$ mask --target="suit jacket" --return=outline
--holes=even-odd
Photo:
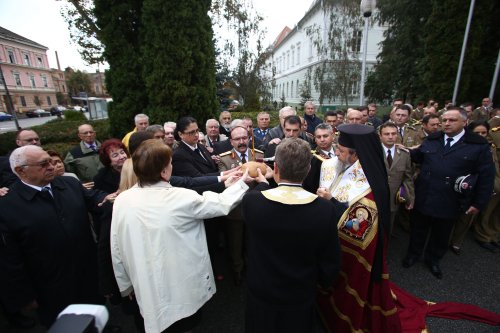
[[[219,176],[218,168],[205,146],[197,144],[198,148],[204,157],[203,157],[198,153],[194,152],[190,147],[183,142],[180,142],[178,148],[174,151],[172,159],[173,170],[172,175],[177,176],[189,176],[193,177],[202,176]]]
[[[495,171],[489,145],[485,139],[474,133],[466,130],[464,136],[450,148],[448,152],[444,153],[444,134],[440,132],[430,134],[419,147],[411,150],[412,161],[421,165],[421,170],[415,183],[415,191],[416,199],[414,208],[423,214],[439,218],[450,219],[456,218],[468,208],[460,204],[462,197],[454,189],[455,180],[459,177],[470,174],[478,175],[477,181],[473,190],[471,199],[467,206],[471,205],[481,210],[485,208],[492,195]]]
[[[24,184],[19,180],[12,185],[8,194],[0,199],[0,240],[0,294],[6,307],[14,312],[36,299],[38,303],[41,320],[44,325],[50,326],[60,312],[68,305],[76,303],[98,304],[102,301],[98,295],[97,282],[97,256],[95,243],[91,233],[87,210],[96,210],[105,193],[94,190],[86,190],[76,178],[60,176],[54,179],[51,183],[53,198],[49,194],[38,191]]]
[[[414,202],[415,198],[413,179],[412,180],[413,172],[410,154],[405,151],[396,148],[390,168],[385,157],[384,162],[387,170],[390,193],[390,204],[391,212],[396,212],[400,204],[396,200],[396,194],[399,190],[401,186],[404,186],[406,193],[405,199],[410,203]],[[386,156],[387,151],[384,151],[384,156]]]
[[[337,231],[337,222],[342,214],[332,202],[318,197],[309,203],[297,204],[287,204],[267,199],[259,190],[251,190],[243,197],[242,209],[248,232],[248,269],[247,274],[249,301],[247,301],[247,313],[255,313],[255,307],[266,307],[259,313],[265,312],[267,320],[260,318],[247,318],[256,328],[252,331],[271,332],[272,324],[280,325],[270,321],[291,320],[302,323],[301,318],[279,317],[280,310],[292,311],[299,309],[298,316],[308,316],[307,309],[315,304],[317,284],[327,287],[331,286],[340,269],[340,249]],[[267,189],[261,183],[256,189]]]

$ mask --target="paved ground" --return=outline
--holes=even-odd
[[[401,268],[401,261],[404,255],[408,240],[408,235],[400,230],[396,230],[400,237],[391,239],[388,260],[392,280],[406,290],[423,299],[434,302],[445,301],[451,301],[469,303],[500,313],[500,254],[493,254],[485,251],[477,246],[472,239],[471,235],[466,239],[461,257],[449,252],[442,262],[442,268],[444,272],[444,278],[440,280],[435,279],[421,262],[409,269]],[[233,333],[244,332],[244,298],[245,290],[244,285],[238,288],[233,285],[230,275],[226,272],[226,279],[217,285],[218,292],[214,297],[204,308],[202,324],[194,331],[198,333]],[[455,333],[459,332],[474,333],[500,333],[500,327],[494,327],[474,322],[445,320],[430,317],[427,321],[430,332],[439,333]],[[111,307],[111,323],[121,325],[124,333],[136,333],[131,319],[122,315],[118,307]],[[28,331],[16,330],[9,327],[4,318],[0,314],[0,332],[18,333],[22,332],[31,333],[38,333],[45,331],[39,327]],[[318,326],[317,333],[324,331]]]

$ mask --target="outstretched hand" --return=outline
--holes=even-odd
[[[333,197],[332,196],[329,190],[325,188],[321,187],[317,190],[316,194],[321,197],[325,199],[329,200]]]

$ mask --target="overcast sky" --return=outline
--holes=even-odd
[[[63,69],[69,66],[80,70],[95,71],[96,66],[90,67],[86,66],[76,49],[71,43],[66,23],[60,14],[60,10],[63,1],[49,0],[0,0],[0,26],[49,48],[47,53],[49,60],[50,67],[56,68],[55,51],[58,51],[61,68]],[[301,19],[314,0],[253,0],[254,8],[265,18],[262,26],[267,29],[267,36],[264,45],[270,45],[287,24],[291,29]]]

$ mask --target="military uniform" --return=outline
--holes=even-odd
[[[419,134],[417,130],[414,126],[406,124],[403,128],[403,137],[400,136],[402,135],[398,135],[396,143],[402,144],[406,147],[411,147],[417,145],[418,140],[418,136]],[[398,128],[398,134],[399,132],[399,126]]]
[[[481,106],[473,110],[472,119],[472,120],[476,121],[477,120],[481,120],[488,121],[490,118],[490,113],[492,109],[491,107],[486,107]]]
[[[410,119],[417,120],[421,120],[423,117],[423,109],[421,109],[417,108],[413,110],[410,116]]]
[[[241,211],[241,205],[239,204],[231,211],[227,217],[227,221],[226,226],[228,246],[232,263],[232,268],[235,275],[235,282],[239,283],[244,266],[243,252],[244,236],[244,231],[245,227]],[[218,164],[219,171],[226,171],[241,165],[243,164],[239,154],[233,149],[224,153],[220,154],[220,160]],[[255,149],[253,153],[251,149],[247,149],[246,157],[246,161],[255,161],[264,157],[264,153],[262,151]]]

